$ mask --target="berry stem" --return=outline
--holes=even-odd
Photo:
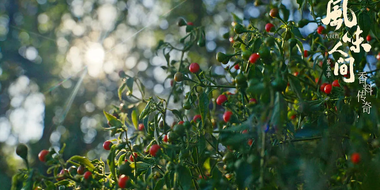
[[[215,146],[206,138],[205,139],[212,147],[212,148],[216,149],[214,150],[220,155],[221,159],[223,156]]]
[[[180,71],[183,64],[183,59],[185,51],[182,51],[181,55],[180,62],[178,69],[178,71]]]

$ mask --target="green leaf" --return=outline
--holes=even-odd
[[[245,121],[244,122],[237,126],[232,127],[224,129],[223,128],[223,132],[240,132],[244,130],[249,129],[255,126],[253,124],[252,122],[255,117],[258,117],[254,114],[251,114],[249,118]]]
[[[133,85],[134,79],[135,78],[131,77],[127,79],[126,82],[127,87],[129,91],[129,93],[131,93],[132,95],[133,91]]]
[[[303,4],[307,1],[303,0],[297,0],[297,3],[299,6],[298,10],[299,8],[302,12],[303,10],[302,11]]]
[[[364,12],[360,12],[358,16],[359,17],[358,20],[358,24],[360,27],[360,29],[364,32],[360,35],[366,37],[368,35],[371,28],[371,25],[377,25],[376,27],[380,27],[377,24],[374,24],[377,22],[371,23],[371,19],[369,14],[367,14],[367,11],[362,11]]]
[[[119,157],[118,162],[118,166],[122,166],[120,165],[124,164],[125,159],[126,155],[127,154],[123,154]]]
[[[290,13],[290,12],[286,7],[285,5],[281,4],[280,6],[280,10],[283,14],[283,19],[284,21],[288,21]]]
[[[192,178],[191,173],[189,169],[183,166],[180,166],[178,169],[179,181],[181,185],[183,190],[188,190],[192,189]]]
[[[236,182],[239,188],[239,189],[243,189],[246,187],[248,187],[252,179],[252,175],[253,171],[252,170],[252,166],[247,162],[243,160],[239,160],[235,162],[236,174]]]
[[[158,115],[159,117],[158,113],[154,118],[154,137],[158,145],[160,145],[160,142],[158,138],[159,134],[158,133],[159,129],[158,128]]]
[[[212,170],[212,179],[216,180],[220,180],[222,178],[222,174],[218,168],[217,167],[213,167],[215,168]]]
[[[376,24],[371,24],[371,30],[374,35],[374,36],[379,42],[380,38],[380,27]],[[371,23],[377,23],[375,15],[375,13],[372,13],[371,18],[372,16],[371,21]]]
[[[297,47],[300,52],[303,58],[304,52],[304,50],[302,42],[300,40],[296,39],[297,43]],[[301,59],[304,63],[305,67],[306,66],[309,64],[306,62],[302,59]]]
[[[199,111],[201,114],[201,118],[203,126],[205,125],[206,118],[209,111],[209,99],[206,93],[203,92],[199,97]]]
[[[162,46],[166,45],[166,44],[163,40],[159,40],[157,47],[155,48],[155,52],[156,51],[158,51]],[[156,53],[157,56],[157,52]]]
[[[301,91],[302,88],[300,82],[298,78],[294,76],[289,74],[288,77],[291,88],[296,94],[299,99],[302,100],[302,96]]]
[[[291,32],[297,37],[301,39],[305,39],[304,38],[301,33],[299,29],[297,28],[299,27],[297,27],[293,25],[292,27],[291,25]]]
[[[165,182],[164,178],[160,178],[162,179],[159,179],[155,185],[154,190],[162,190],[165,183]]]
[[[197,138],[199,139],[198,142],[198,153],[201,154],[202,154],[206,147],[206,142],[204,137],[202,136]]]
[[[149,178],[149,177],[152,173],[152,169],[150,166],[146,171],[146,172],[144,176],[144,181],[147,182],[148,182]]]
[[[21,173],[17,173],[19,174],[15,174],[12,178],[12,185],[11,190],[18,190],[22,188],[22,180],[20,179],[21,177]]]
[[[69,163],[69,161],[77,162],[85,166],[91,170],[94,170],[95,168],[95,167],[88,158],[82,156],[74,155],[76,156],[72,156],[69,160],[68,159],[66,163]]]
[[[136,167],[134,162],[133,161],[130,165],[133,170],[135,167],[139,170],[145,170],[149,168],[150,166],[150,164],[140,161],[139,161],[137,162],[136,163]]]
[[[112,146],[110,150],[109,154],[107,158],[107,165],[108,165],[111,172],[112,176],[115,181],[117,180],[116,172],[115,163],[115,150],[116,146]]]
[[[281,94],[278,92],[277,91],[276,95],[274,107],[272,116],[271,121],[275,126],[282,127],[286,120],[287,116],[287,106],[285,101]]]
[[[207,157],[204,163],[203,162],[203,167],[209,174],[211,169],[210,162],[210,157]]]
[[[164,55],[166,62],[167,60],[168,66],[170,64],[170,52],[169,52]]]
[[[149,100],[149,101],[141,113],[139,117],[139,120],[141,120],[145,118],[151,111],[151,109],[150,109],[152,104],[152,100]]]
[[[358,53],[356,53],[351,50],[350,49],[351,56],[355,59],[354,63],[356,64],[354,65],[360,65],[360,63],[364,58],[365,60],[365,52],[364,50],[360,45],[359,49],[360,47],[360,52]]]
[[[231,146],[235,148],[236,148],[246,143],[247,139],[248,139],[248,135],[247,134],[235,133],[227,132],[223,132],[222,134],[221,132],[219,138],[222,144],[226,146],[227,145]]]
[[[243,20],[233,13],[231,13],[233,17],[233,20],[236,22],[241,24]]]
[[[139,125],[138,120],[138,115],[136,110],[134,109],[132,112],[131,118],[132,116],[132,122],[136,130],[138,129],[138,123]]]
[[[380,185],[380,181],[378,180],[380,177],[380,173],[378,172],[380,168],[380,165],[378,161],[380,159],[380,155],[375,155],[376,158],[373,158],[373,160],[377,160],[377,162],[370,161],[372,162],[368,163],[368,169],[366,169],[363,171],[362,172],[366,174],[366,176],[363,181],[363,186],[360,187],[363,189],[377,189]]]
[[[258,52],[263,42],[262,41],[260,38],[257,38],[254,42],[253,46],[250,47],[250,51],[253,52]]]
[[[169,109],[171,112],[172,110],[172,112],[179,120],[183,120],[183,117],[181,112],[175,109]]]
[[[57,186],[61,186],[61,185],[65,186],[70,184],[70,181],[66,179],[64,180],[58,181],[58,182],[54,184]]]
[[[105,116],[107,119],[110,125],[118,128],[123,126],[122,122],[119,120],[114,116],[110,114],[105,111],[103,111]]]
[[[120,100],[122,100],[122,94],[125,90],[127,85],[126,84],[124,81],[119,87],[118,92],[119,101]]]

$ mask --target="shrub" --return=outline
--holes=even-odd
[[[232,81],[226,80],[226,74],[217,74],[200,63],[193,63],[183,56],[196,44],[202,48],[205,44],[205,33],[202,28],[182,19],[177,23],[186,28],[187,35],[180,40],[184,48],[178,48],[169,43],[160,41],[157,50],[163,52],[167,62],[166,69],[171,79],[175,78],[170,96],[165,99],[158,97],[145,98],[143,84],[137,79],[120,72],[122,82],[118,91],[120,100],[123,101],[123,93],[133,97],[132,86],[136,83],[143,97],[136,104],[116,106],[110,113],[104,112],[112,138],[105,142],[105,149],[110,151],[107,160],[90,160],[85,157],[76,155],[67,160],[62,159],[63,147],[58,153],[54,149],[44,150],[41,160],[48,165],[47,176],[31,168],[23,169],[13,177],[13,189],[76,189],[115,189],[119,188],[136,189],[376,189],[380,173],[376,172],[380,169],[378,130],[378,103],[376,85],[372,95],[365,96],[366,100],[372,103],[371,114],[363,113],[362,105],[358,103],[356,95],[362,88],[357,73],[362,72],[365,65],[365,51],[356,54],[350,50],[350,55],[355,58],[354,72],[343,76],[326,76],[329,69],[337,69],[326,63],[336,64],[340,56],[327,54],[338,40],[327,39],[324,34],[336,32],[342,37],[347,31],[352,38],[354,30],[344,26],[337,30],[328,26],[324,27],[320,19],[310,20],[303,19],[298,22],[288,21],[289,12],[283,4],[278,4],[266,15],[271,27],[265,31],[257,28],[254,20],[246,27],[238,17],[234,17],[231,29],[224,37],[233,43],[234,53],[217,53],[216,59],[223,64]],[[359,4],[353,3],[348,6],[358,13],[358,24],[367,36],[371,31],[376,37],[376,41],[370,42],[373,50],[379,49],[378,28],[374,27],[378,16],[370,6],[373,2]],[[312,22],[319,24],[318,30],[304,37],[299,29]],[[310,1],[298,1],[301,7],[309,5],[320,7],[327,4]],[[379,77],[375,74],[368,76],[368,83],[377,85]],[[181,59],[175,60],[170,57],[172,50],[181,52]],[[170,99],[184,107],[169,110]],[[341,80],[355,74],[355,83],[347,83]],[[20,147],[18,153],[26,161],[25,147]],[[169,114],[175,117],[176,123],[168,124],[167,118]],[[136,130],[128,137],[127,132],[132,125]],[[310,44],[310,51],[303,48],[304,43]],[[311,8],[313,17],[321,16]],[[346,44],[341,50],[347,50]],[[185,87],[191,90],[185,93]],[[138,109],[142,104],[145,109]]]

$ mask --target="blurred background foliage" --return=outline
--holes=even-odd
[[[96,157],[104,157],[101,145],[108,135],[102,128],[107,124],[102,111],[111,109],[111,104],[118,105],[117,88],[120,82],[117,71],[124,70],[130,76],[138,76],[143,82],[149,94],[155,93],[160,96],[168,95],[171,80],[165,80],[168,74],[160,67],[167,63],[161,54],[156,55],[155,48],[160,39],[176,44],[185,31],[176,26],[177,19],[181,16],[197,25],[206,26],[206,50],[197,48],[190,56],[205,68],[215,62],[215,52],[222,51],[229,46],[229,42],[222,38],[222,34],[228,31],[232,11],[239,16],[258,16],[258,9],[254,7],[252,2],[241,1],[211,0],[67,0],[2,0],[0,4],[0,183],[4,189],[10,189],[11,176],[19,169],[25,166],[15,154],[15,145],[19,143],[27,143],[30,148],[29,157],[32,165],[46,171],[43,165],[37,161],[37,154],[42,149],[48,149],[51,145],[57,150],[66,142],[66,158],[75,154],[86,155],[92,159]],[[225,72],[219,65],[218,72]]]
[[[182,17],[198,26],[204,26],[206,34],[206,48],[195,47],[186,55],[206,69],[211,67],[215,73],[221,74],[225,72],[222,66],[214,60],[216,52],[225,52],[233,50],[230,43],[221,36],[229,30],[233,13],[244,19],[243,23],[248,24],[249,20],[255,18],[256,25],[262,31],[269,18],[264,14],[269,12],[268,1],[262,1],[263,5],[257,5],[259,1],[247,0],[64,0],[2,0],[0,4],[0,183],[4,189],[10,189],[11,176],[19,169],[24,167],[21,159],[15,155],[15,145],[19,143],[27,143],[30,148],[29,157],[32,167],[37,167],[44,171],[46,166],[36,160],[38,152],[51,146],[58,150],[66,142],[65,160],[71,155],[86,155],[91,159],[101,157],[104,161],[105,155],[101,146],[103,142],[109,135],[102,128],[107,125],[102,110],[112,110],[111,105],[119,105],[117,90],[120,80],[118,73],[121,69],[131,76],[139,76],[147,90],[146,98],[153,94],[164,97],[168,95],[172,76],[160,67],[167,65],[163,53],[156,54],[155,49],[160,39],[180,47],[179,40],[185,33],[185,27],[178,28],[176,24],[178,18]],[[290,11],[290,20],[299,21],[302,13],[303,18],[311,18],[307,8],[300,14],[296,1],[287,0],[282,2]],[[300,32],[307,35],[317,28],[317,24],[311,23]],[[325,3],[319,3],[315,10],[325,14]],[[180,55],[174,52],[170,56],[178,59]],[[136,89],[135,97],[142,97]],[[368,59],[376,60],[373,56]],[[128,101],[134,102],[133,98]]]

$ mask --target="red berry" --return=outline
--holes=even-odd
[[[161,147],[159,145],[155,144],[153,145],[152,145],[149,151],[150,155],[153,155],[151,156],[155,157],[157,153],[160,149]]]
[[[297,77],[299,73],[300,72],[294,72],[293,75]]]
[[[240,68],[239,64],[237,64],[233,67],[237,70],[241,69]]]
[[[372,37],[369,35],[367,35],[366,39],[368,42],[372,40]]]
[[[229,120],[230,120],[233,113],[230,111],[226,111],[223,116],[223,118],[225,122],[229,122]]]
[[[279,10],[277,8],[273,8],[272,10],[271,8],[269,15],[273,18],[277,17],[279,14]]]
[[[361,158],[360,154],[358,153],[353,153],[351,156],[351,162],[354,164],[358,164],[360,162]]]
[[[118,186],[121,188],[125,188],[126,186],[126,184],[129,179],[129,177],[123,174],[123,175],[120,176],[118,180]]]
[[[250,147],[252,145],[253,141],[252,139],[248,139],[247,145],[248,144]]]
[[[62,169],[58,175],[62,176],[68,173],[69,173],[67,169]]]
[[[110,141],[105,141],[103,144],[103,148],[106,150],[110,150],[113,143]]]
[[[324,92],[324,90],[325,86],[329,83],[323,83],[322,85],[321,83],[320,90],[320,91]]]
[[[42,162],[46,162],[46,155],[50,152],[47,150],[44,150],[40,151],[40,153],[38,155],[39,160]]]
[[[378,53],[378,55],[376,57],[377,60],[380,60],[380,53]]]
[[[331,84],[327,84],[324,88],[324,92],[327,94],[330,94],[332,89],[332,85]]]
[[[143,131],[145,127],[144,124],[140,123],[142,124],[139,124],[138,129],[139,131]]]
[[[248,133],[248,130],[246,129],[242,131],[242,134]]]
[[[65,174],[66,175],[70,172],[66,169],[62,169],[58,175],[59,177],[56,179],[59,181],[64,179],[65,178]]]
[[[232,37],[229,37],[229,41],[230,43],[234,43],[235,41],[234,42],[234,37],[230,36]]]
[[[318,34],[322,34],[325,28],[322,26],[318,26],[317,31]]]
[[[80,165],[77,169],[77,174],[82,175],[84,174],[85,168],[83,165]]]
[[[320,78],[315,78],[315,83],[317,83],[318,85],[319,79]]]
[[[199,64],[197,63],[192,63],[189,67],[189,71],[193,73],[195,73],[199,72],[200,68]]]
[[[86,171],[84,174],[84,179],[87,180],[92,176],[92,173],[90,171]]]
[[[253,103],[251,102],[256,103],[257,103],[257,100],[255,98],[251,98],[249,101],[249,103]]]
[[[180,125],[184,124],[184,121],[179,121],[178,124]]]
[[[216,102],[218,105],[222,105],[223,103],[227,101],[227,96],[225,95],[219,95],[217,99],[216,98]]]
[[[166,134],[163,139],[163,140],[166,144],[168,142],[168,138]]]
[[[189,25],[193,26],[194,25],[193,22],[187,22],[187,25]]]
[[[267,23],[265,26],[265,30],[268,32],[272,31],[270,30],[275,26],[271,23]]]
[[[296,116],[295,114],[291,116],[291,120],[293,120],[297,117]]]
[[[201,115],[196,115],[193,117],[193,121],[196,122],[198,121],[196,120],[201,120]]]
[[[334,80],[332,84],[332,86],[336,87],[340,87],[340,85],[338,80]]]
[[[132,162],[134,162],[134,158],[137,158],[138,157],[137,153],[134,153],[130,155],[129,160]]]
[[[260,55],[257,53],[253,53],[249,58],[249,62],[253,64],[260,58]]]
[[[308,50],[304,50],[304,57],[308,57]]]

